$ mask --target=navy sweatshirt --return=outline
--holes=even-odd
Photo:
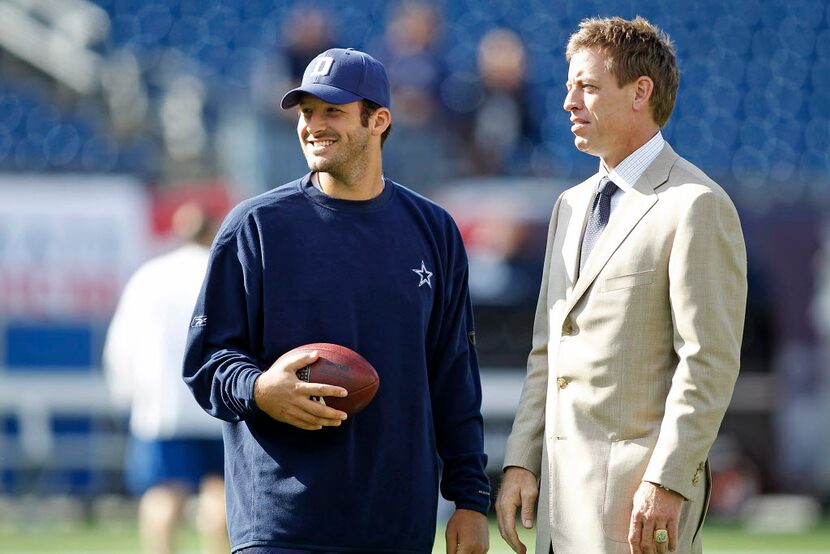
[[[184,364],[184,378],[202,408],[224,422],[228,519],[232,549],[261,545],[348,552],[431,552],[434,538],[439,476],[442,495],[460,507],[487,513],[490,487],[486,476],[480,387],[468,286],[468,265],[460,235],[451,217],[437,205],[388,179],[380,196],[364,202],[333,199],[315,188],[309,175],[238,205],[226,219],[213,246],[205,282],[194,312]],[[269,418],[253,401],[255,378],[290,348],[313,342],[339,343],[360,353],[377,369],[381,381],[377,395],[365,410],[336,427],[308,432]]]

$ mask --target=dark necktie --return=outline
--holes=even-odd
[[[608,222],[610,216],[611,198],[619,188],[607,176],[602,178],[599,188],[599,192],[595,196],[593,205],[589,217],[583,238],[580,254],[580,260],[579,267],[581,273],[588,258],[590,253]]]

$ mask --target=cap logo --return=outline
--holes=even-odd
[[[316,59],[316,65],[310,73],[310,76],[327,76],[330,72],[334,61],[333,57],[323,56]]]

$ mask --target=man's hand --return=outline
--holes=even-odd
[[[487,518],[483,513],[466,509],[457,509],[453,514],[447,524],[446,531],[446,548],[447,554],[485,554],[489,549],[489,534]]]
[[[669,551],[673,552],[677,548],[679,520],[684,497],[678,493],[664,489],[650,482],[642,481],[634,497],[628,538],[631,554],[665,554]],[[655,543],[654,538],[654,532],[659,529],[664,529],[668,531],[668,542],[663,544]]]
[[[496,503],[499,530],[502,537],[514,551],[520,554],[526,554],[527,548],[520,540],[516,531],[515,521],[517,508],[521,508],[521,518],[523,526],[528,529],[533,528],[538,492],[538,485],[535,475],[529,470],[515,466],[506,468]]]
[[[282,356],[267,370],[256,379],[254,387],[254,399],[258,407],[274,419],[305,430],[318,430],[326,426],[339,426],[347,416],[344,412],[328,407],[310,398],[314,396],[321,397],[329,396],[344,397],[348,394],[345,388],[324,384],[303,382],[296,375],[297,371],[317,360],[319,354],[315,351]]]

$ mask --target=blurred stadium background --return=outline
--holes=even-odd
[[[277,103],[315,53],[334,45],[365,49],[386,63],[393,81],[395,128],[385,148],[385,174],[445,204],[457,218],[469,250],[483,377],[490,469],[496,476],[523,376],[549,212],[559,192],[594,172],[598,161],[575,150],[562,104],[567,70],[563,44],[584,16],[643,15],[666,30],[676,42],[682,74],[678,105],[663,133],[679,152],[704,169],[730,192],[740,211],[749,250],[750,289],[741,378],[712,455],[715,483],[710,520],[734,530],[817,534],[815,552],[830,552],[830,531],[821,521],[830,507],[830,234],[830,7],[825,0],[700,0],[684,3],[667,0],[448,0],[420,3],[373,0],[346,2],[278,0],[0,0],[0,551],[99,551],[65,543],[41,550],[14,539],[18,530],[132,521],[133,507],[120,482],[126,418],[111,408],[100,369],[103,336],[124,281],[141,261],[170,247],[170,214],[184,199],[197,199],[219,214],[237,201],[299,176],[306,170],[295,137],[295,115],[281,113]]]

